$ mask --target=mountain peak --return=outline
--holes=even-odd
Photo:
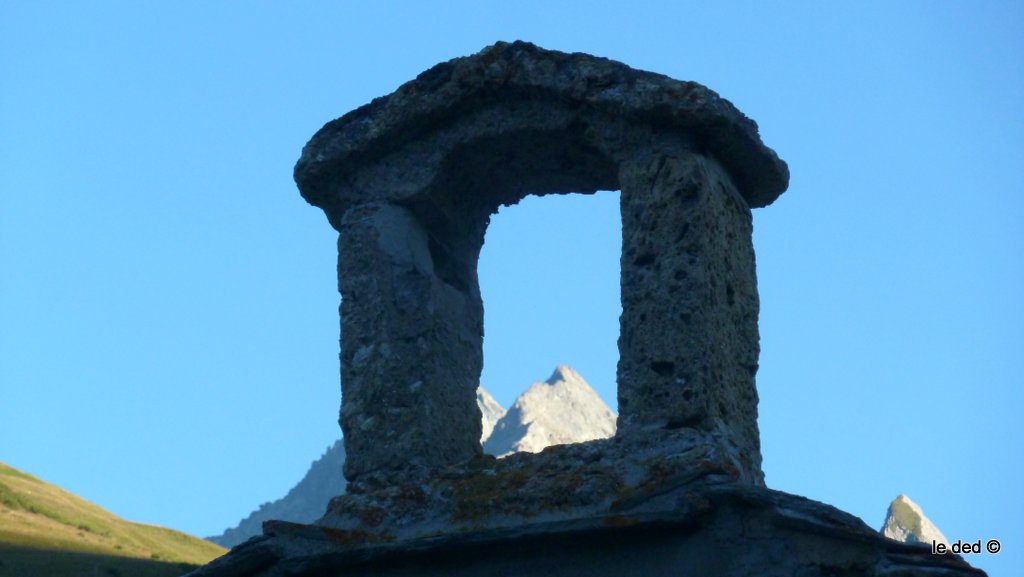
[[[919,543],[931,545],[933,541],[949,544],[948,540],[941,532],[924,514],[922,509],[903,493],[894,499],[890,505],[881,531],[884,536],[897,541],[909,543]]]
[[[500,456],[519,451],[538,452],[551,445],[575,443],[613,436],[615,432],[616,416],[598,395],[577,372],[567,365],[559,365],[546,382],[536,382],[517,398],[513,405],[494,427],[494,431],[484,444],[484,452]]]

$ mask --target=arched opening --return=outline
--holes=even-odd
[[[515,205],[503,207],[490,220],[477,268],[484,309],[483,371],[479,383],[505,411],[489,444],[488,419],[495,419],[484,410],[484,451],[499,455],[520,450],[535,452],[548,445],[577,442],[613,435],[617,408],[616,373],[619,351],[621,220],[619,212],[619,191],[603,191],[591,194],[529,195]],[[560,367],[570,367],[557,391],[545,390],[545,380]]]

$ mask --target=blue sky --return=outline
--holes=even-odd
[[[791,165],[791,190],[754,216],[761,300],[760,426],[768,485],[837,505],[877,528],[892,497],[907,492],[951,539],[1001,539],[1004,552],[971,561],[996,573],[1024,565],[1024,506],[1021,501],[1024,328],[1024,138],[1024,5],[1015,2],[691,3],[391,3],[23,2],[0,4],[0,460],[54,482],[125,517],[205,535],[220,533],[261,503],[282,496],[339,434],[335,234],[320,211],[303,202],[290,177],[302,146],[322,124],[395,88],[437,62],[475,52],[497,40],[527,39],[549,49],[587,52],[709,86],[760,124],[762,137]],[[486,312],[484,384],[504,406],[561,362],[574,366],[610,404],[615,401],[619,230],[616,192],[529,199],[493,218],[479,267]]]

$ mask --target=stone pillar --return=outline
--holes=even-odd
[[[713,159],[684,149],[662,145],[645,150],[620,165],[622,231],[621,282],[622,315],[620,321],[618,380],[619,432],[624,435],[650,428],[691,428],[716,435],[737,451],[748,478],[763,483],[760,460],[755,379],[759,350],[757,293],[750,208],[723,168]]]
[[[474,396],[482,367],[482,304],[475,275],[476,259],[482,242],[459,243],[435,236],[410,209],[382,201],[357,205],[347,210],[340,220],[338,260],[339,289],[342,294],[341,327],[342,406],[340,416],[346,451],[345,475],[358,491],[360,486],[379,486],[401,480],[414,480],[438,467],[467,460],[480,453],[481,424]],[[473,270],[459,287],[453,286],[451,277],[440,270],[442,253],[446,269]]]

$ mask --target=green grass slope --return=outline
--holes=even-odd
[[[150,576],[179,575],[194,566],[204,564],[226,552],[224,548],[212,543],[174,530],[126,521],[100,507],[59,488],[0,462],[0,577],[14,576],[69,577],[78,575],[101,576]]]

